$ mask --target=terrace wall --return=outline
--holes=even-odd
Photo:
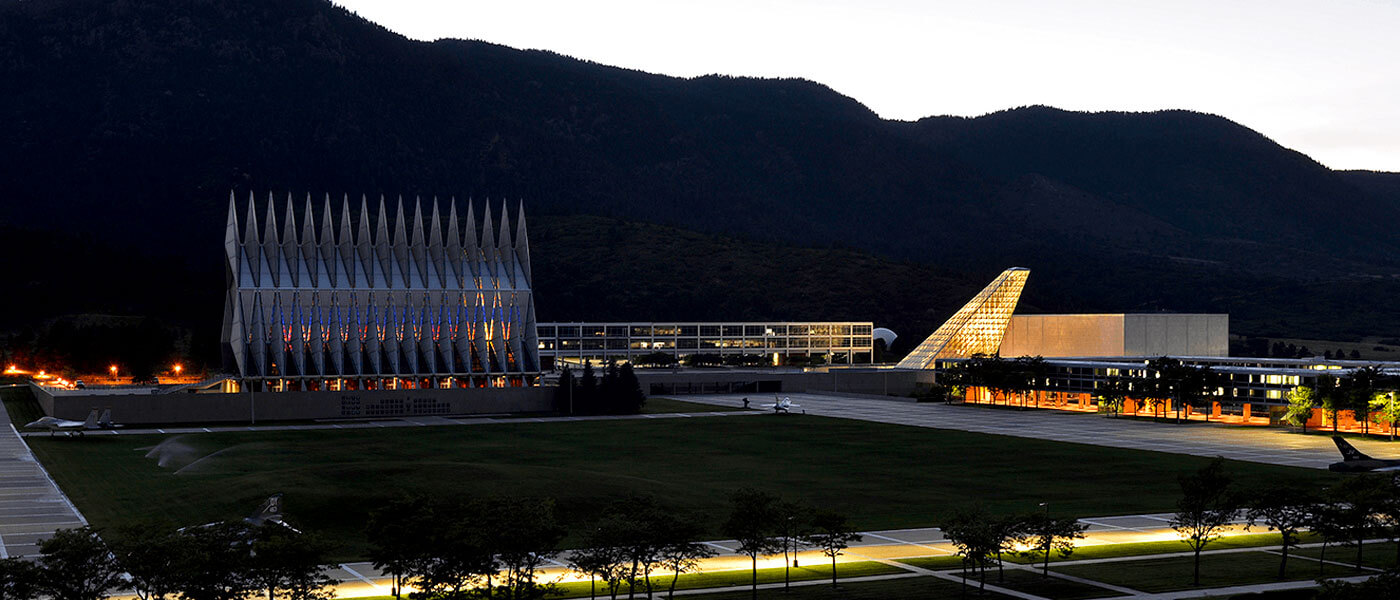
[[[344,419],[387,418],[422,416],[452,416],[544,412],[551,409],[553,388],[534,387],[348,391],[321,391],[241,393],[85,394],[78,392],[52,392],[36,386],[36,394],[46,413],[63,419],[84,420],[92,409],[111,409],[114,422],[127,425],[154,424],[181,424]]]

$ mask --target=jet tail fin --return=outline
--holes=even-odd
[[[98,409],[93,408],[87,417],[84,422],[84,428],[89,429],[95,429],[99,427]]]
[[[1349,443],[1343,438],[1339,436],[1333,436],[1332,438],[1342,455],[1345,461],[1368,460],[1372,458],[1361,452]]]
[[[281,510],[282,500],[282,494],[278,493],[268,497],[252,516],[247,521],[257,525],[267,522],[281,522],[282,518]]]
[[[111,415],[111,408],[103,410],[97,421],[97,425],[104,427],[110,427],[113,425]]]

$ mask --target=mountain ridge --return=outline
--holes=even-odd
[[[1228,299],[1251,296],[1239,286],[1317,290],[1319,281],[1338,282],[1322,292],[1342,296],[1399,272],[1400,235],[1387,229],[1400,215],[1400,175],[1333,171],[1227,118],[1186,111],[1076,113],[1037,105],[967,117],[930,116],[913,122],[881,119],[858,101],[810,80],[717,76],[678,78],[471,40],[412,41],[323,0],[117,0],[34,0],[0,6],[0,76],[17,85],[0,103],[0,174],[0,224],[35,233],[56,232],[188,263],[189,272],[218,286],[219,240],[229,190],[312,190],[430,197],[448,190],[525,200],[532,216],[617,218],[790,247],[851,247],[894,265],[907,261],[958,273],[966,286],[1011,263],[1032,268],[1045,310],[1248,310],[1237,322],[1278,329],[1278,314]],[[602,239],[592,249],[573,244],[563,261],[585,263],[611,251]],[[577,298],[598,288],[540,281],[542,288]],[[1400,334],[1400,315],[1366,317],[1373,327]],[[742,272],[759,273],[764,256],[731,256]],[[858,298],[861,281],[846,273],[836,285]],[[160,302],[141,303],[133,291],[128,311],[156,310]],[[1342,314],[1338,332],[1367,325]],[[75,268],[57,262],[42,266],[55,273]],[[694,290],[718,299],[724,289]]]

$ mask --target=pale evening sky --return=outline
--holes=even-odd
[[[1148,110],[1179,108],[1221,114],[1336,169],[1400,170],[1400,0],[1188,0],[1151,2],[1136,0],[988,0],[957,2],[930,0],[711,0],[705,1],[565,0],[334,0],[366,18],[413,39],[466,38],[531,49],[543,49],[606,64],[683,77],[715,73],[767,77],[801,77],[819,82],[858,100],[885,118],[911,120],[930,115],[977,115],[1022,105],[1043,104],[1074,110]]]

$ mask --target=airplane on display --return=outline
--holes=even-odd
[[[763,407],[773,409],[777,413],[790,413],[792,408],[800,408],[801,405],[793,404],[789,397],[785,397],[778,399],[775,395],[775,403],[765,405]]]
[[[1329,470],[1337,472],[1373,472],[1400,471],[1400,459],[1375,459],[1359,451],[1340,436],[1333,436],[1333,440],[1343,456],[1343,461],[1330,464]]]
[[[272,523],[286,528],[295,533],[301,533],[301,531],[284,522],[281,510],[282,506],[282,494],[278,493],[267,498],[254,512],[251,516],[243,518],[242,522],[248,525],[252,528],[256,528],[268,523]],[[212,522],[201,525],[182,528],[178,531],[201,528],[209,528],[221,524],[217,522]]]
[[[122,425],[112,422],[110,409],[103,411],[99,417],[98,409],[93,408],[84,421],[66,420],[51,416],[46,416],[24,425],[26,428],[47,429],[51,435],[58,432],[63,432],[71,437],[75,432],[80,435],[89,430],[113,429],[122,427]]]

